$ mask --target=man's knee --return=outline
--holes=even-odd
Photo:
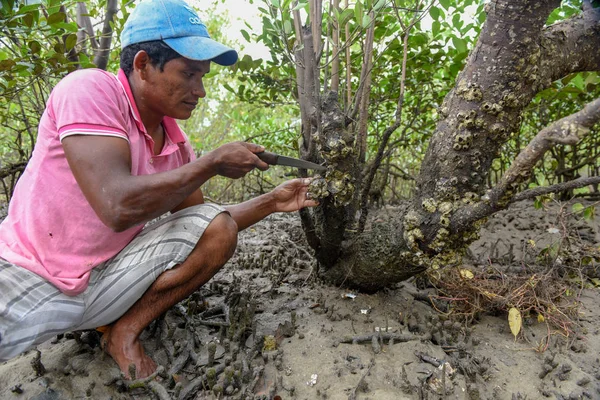
[[[212,250],[216,252],[212,254],[223,256],[220,262],[225,263],[233,254],[237,246],[238,230],[238,226],[231,216],[227,213],[218,214],[209,225],[203,235],[203,239]]]

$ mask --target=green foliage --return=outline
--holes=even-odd
[[[417,173],[429,139],[437,123],[438,111],[444,97],[451,88],[477,38],[481,25],[484,5],[472,0],[458,2],[444,1],[429,8],[424,7],[419,12],[422,19],[416,23],[408,38],[408,62],[402,124],[391,139],[392,147],[389,157],[394,169],[413,175]],[[350,49],[350,65],[343,65],[352,72],[351,89],[352,98],[361,84],[358,78],[363,60],[362,42],[366,30],[371,23],[375,24],[375,42],[372,91],[369,114],[368,156],[374,154],[380,143],[382,133],[394,118],[400,89],[399,82],[402,71],[403,44],[402,36],[414,15],[417,2],[405,2],[397,15],[389,1],[357,1],[344,8],[330,10],[324,5],[322,34],[325,38],[337,26],[341,27],[342,45]],[[262,42],[271,52],[271,60],[244,59],[237,67],[239,87],[229,90],[244,102],[289,108],[298,97],[295,73],[294,52],[301,50],[294,30],[285,27],[294,25],[292,1],[265,1],[260,9],[263,15],[262,31],[252,37],[248,32],[244,33],[246,40]],[[330,78],[329,65],[322,65],[320,71],[321,90],[325,90]],[[342,82],[339,95],[346,110],[353,105],[346,103],[346,85]],[[331,39],[324,39],[324,51],[332,51]],[[297,119],[301,114],[297,107],[290,118]],[[307,6],[301,2],[295,7],[307,11]],[[365,18],[372,10],[375,16],[373,21]],[[348,24],[349,38],[343,32],[344,24]],[[401,189],[404,195],[409,195],[408,191]],[[323,61],[330,62],[331,55]]]
[[[45,0],[38,4],[25,5],[21,2],[12,0],[2,0],[0,11],[0,108],[0,158],[3,166],[20,165],[29,160],[36,139],[39,120],[45,108],[46,101],[56,82],[69,73],[79,68],[95,67],[92,61],[93,57],[88,36],[79,37],[83,30],[76,24],[76,2],[62,2],[58,0]],[[90,17],[102,22],[107,0],[92,0],[85,3]],[[14,172],[2,181],[5,196],[9,197],[19,172]],[[124,1],[121,5],[122,18],[117,18],[113,26],[118,32],[127,14]],[[109,68],[114,69],[119,59],[113,54],[109,62]]]
[[[419,8],[416,2],[403,2],[397,12],[392,6],[392,2],[357,0],[345,8],[329,10],[330,3],[324,2],[322,31],[323,39],[323,52],[330,55],[322,59],[319,79],[321,92],[326,91],[331,72],[328,64],[333,56],[331,33],[337,26],[341,27],[341,46],[350,49],[350,64],[343,64],[341,69],[349,69],[352,76],[350,91],[353,96],[361,85],[359,74],[363,59],[363,42],[367,27],[375,23],[375,39],[374,62],[372,73],[373,85],[370,102],[367,157],[372,156],[381,143],[382,133],[393,121],[398,98],[403,47],[402,38],[416,12],[420,17],[408,36],[408,56],[402,124],[391,137],[388,155],[390,170],[397,175],[385,177],[390,185],[396,185],[394,195],[409,196],[411,184],[396,178],[407,175],[416,176],[431,134],[435,129],[443,99],[452,87],[476,41],[486,17],[483,1],[468,0],[464,1],[444,0]],[[305,2],[300,2],[294,8],[291,1],[265,1],[261,10],[263,17],[262,31],[254,36],[246,32],[246,40],[263,42],[271,51],[272,59],[264,61],[247,59],[238,69],[239,88],[231,93],[247,102],[289,107],[297,97],[294,57],[294,52],[301,50],[295,30],[291,29],[294,9],[309,10]],[[495,161],[488,180],[489,185],[495,183],[512,162],[520,150],[543,128],[557,119],[580,110],[583,104],[600,95],[597,73],[583,73],[573,75],[555,83],[551,88],[539,94],[527,110],[521,131],[509,140],[499,158]],[[600,171],[598,134],[591,134],[579,145],[554,149],[537,168],[532,182],[551,184],[566,181],[578,176],[597,175]],[[552,14],[546,23],[551,24],[581,12],[581,0],[566,0]],[[346,86],[342,83],[339,95],[342,105],[348,110],[353,106],[346,103]],[[371,11],[375,14],[374,22],[363,18]],[[344,24],[348,24],[349,38],[343,32]],[[567,195],[580,194],[588,189],[583,189]],[[293,119],[301,113],[297,108]]]
[[[373,88],[370,99],[367,158],[371,158],[381,143],[382,133],[394,119],[400,90],[399,79],[402,73],[403,37],[414,16],[418,17],[408,36],[406,83],[401,125],[392,135],[385,163],[390,174],[384,177],[396,198],[410,195],[412,183],[403,178],[417,174],[431,135],[435,129],[444,97],[452,87],[476,41],[486,17],[483,0],[442,0],[426,5],[413,1],[404,2],[396,11],[389,0],[356,0],[346,8],[330,9],[330,2],[324,2],[322,33],[324,39],[338,26],[341,34],[342,82],[348,69],[352,80],[340,84],[339,95],[341,106],[350,111],[354,105],[347,102],[348,92],[353,100],[361,84],[359,76],[364,54],[363,43],[366,30],[374,24],[374,63],[372,71]],[[248,140],[265,145],[271,151],[297,156],[300,127],[294,53],[301,50],[294,26],[293,13],[298,10],[307,24],[308,1],[265,0],[261,2],[262,25],[255,34],[250,25],[239,29],[246,42],[262,42],[270,51],[269,59],[254,59],[245,54],[233,68],[214,68],[206,81],[208,96],[191,119],[181,123],[200,154],[231,140]],[[35,139],[36,127],[51,88],[63,76],[74,69],[93,67],[93,53],[89,41],[77,39],[78,28],[75,22],[75,2],[63,3],[56,0],[45,0],[40,4],[27,6],[11,0],[3,0],[0,12],[0,108],[0,130],[0,158],[6,163],[28,160]],[[494,164],[488,180],[491,185],[501,176],[521,149],[541,129],[557,119],[579,110],[583,104],[600,95],[600,78],[596,72],[570,75],[538,95],[527,110],[520,133],[511,138]],[[533,174],[532,185],[559,183],[577,176],[596,175],[600,172],[598,135],[596,131],[576,146],[567,146],[551,151]],[[276,184],[289,171],[275,167],[271,171],[234,184],[224,191],[226,183],[216,183],[208,189],[210,196],[233,200],[247,196],[242,191],[251,186],[256,193]],[[225,15],[216,15],[216,0],[199,10],[214,38],[226,42],[221,35],[222,27],[229,24]],[[328,55],[321,60],[318,79],[321,92],[326,92],[331,81],[332,39],[322,40],[322,51]],[[581,0],[566,0],[552,13],[547,22],[551,24],[580,12]],[[121,0],[114,28],[112,49],[118,48],[118,35],[133,5]],[[97,21],[104,20],[105,0],[85,1],[90,17]],[[118,66],[118,51],[112,51],[107,69],[115,73]],[[344,55],[349,48],[349,65]],[[578,190],[569,195],[580,195],[584,191]]]

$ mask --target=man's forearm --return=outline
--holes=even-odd
[[[224,207],[227,209],[238,226],[238,230],[241,231],[265,218],[266,217],[276,211],[275,206],[275,201],[271,192],[241,203]]]
[[[121,197],[121,208],[128,211],[123,213],[123,219],[130,224],[134,224],[138,221],[144,221],[161,215],[179,205],[198,189],[202,184],[215,175],[211,168],[210,163],[205,160],[199,159],[175,170],[148,175],[125,178],[131,183],[123,186],[128,187],[127,194]]]

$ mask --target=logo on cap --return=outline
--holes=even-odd
[[[189,22],[192,24],[197,25],[201,25],[202,23],[202,22],[199,17],[198,17],[196,12],[192,8],[188,6],[184,6],[186,10],[187,10],[194,16],[189,18]]]

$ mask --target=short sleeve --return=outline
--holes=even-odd
[[[98,69],[88,69],[74,72],[65,77],[54,89],[49,100],[49,110],[54,120],[61,141],[66,137],[72,135],[94,135],[119,137],[128,140],[126,118],[128,111],[128,106],[124,91],[114,75]]]
[[[181,152],[185,155],[187,155],[187,159],[186,163],[188,163],[196,160],[196,155],[194,150],[189,139],[186,134],[182,132],[184,136],[185,140],[185,141],[182,146],[183,146],[183,151]]]

